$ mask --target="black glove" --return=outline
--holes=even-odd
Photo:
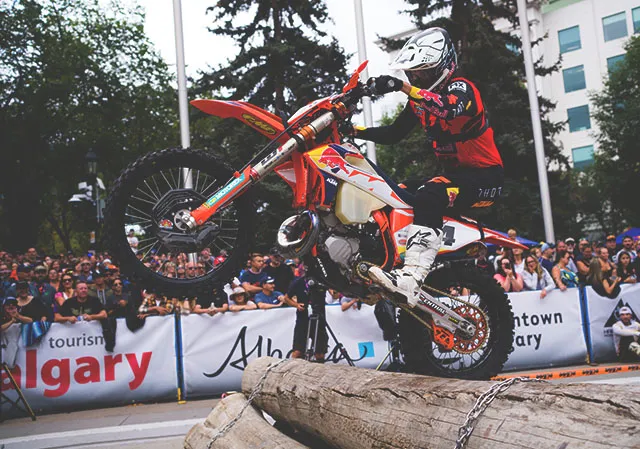
[[[372,88],[374,95],[383,95],[392,92],[400,91],[403,86],[403,81],[397,78],[387,75],[382,75],[380,76],[371,78],[367,81],[367,85]]]

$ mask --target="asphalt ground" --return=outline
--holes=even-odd
[[[155,404],[143,404],[38,416],[35,422],[28,417],[11,419],[0,423],[0,449],[78,448],[137,449],[152,447],[156,449],[174,449],[182,448],[185,435],[192,426],[203,421],[220,399],[191,400],[181,404],[175,402]],[[502,379],[521,376],[539,378],[555,383],[583,383],[640,384],[640,365],[601,364],[599,365],[586,365],[544,370],[536,370],[504,373],[496,379]]]

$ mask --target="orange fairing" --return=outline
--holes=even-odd
[[[234,118],[246,124],[262,134],[266,137],[272,139],[284,130],[281,119],[275,115],[258,107],[242,101],[227,101],[203,99],[197,99],[190,102],[193,106],[208,114],[224,118]],[[283,143],[290,137],[285,135],[280,138],[279,142]]]

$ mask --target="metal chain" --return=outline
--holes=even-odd
[[[227,432],[238,422],[244,412],[251,404],[255,398],[261,391],[264,385],[264,383],[270,371],[289,359],[281,359],[281,360],[267,368],[259,380],[236,417],[223,426],[212,438],[207,445],[207,449],[210,449],[214,442],[224,435]]]
[[[473,407],[468,413],[464,423],[459,429],[455,449],[463,449],[467,443],[474,429],[475,423],[490,404],[498,395],[503,392],[516,383],[521,382],[546,382],[543,380],[524,377],[516,377],[499,382],[493,385],[484,393],[479,397]]]

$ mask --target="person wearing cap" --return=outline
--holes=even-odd
[[[258,293],[254,296],[254,301],[259,309],[269,309],[283,306],[284,296],[282,292],[276,290],[275,281],[272,277],[267,277],[262,284],[262,291]]]
[[[284,264],[284,258],[279,252],[277,248],[272,248],[269,253],[269,264],[264,267],[264,272],[275,281],[275,290],[282,292],[286,292],[294,277],[293,272],[290,267]]]
[[[622,306],[618,312],[619,320],[612,327],[614,344],[619,361],[627,363],[640,361],[640,346],[639,342],[640,336],[640,323],[634,319],[633,311],[627,306]]]
[[[91,267],[92,265],[91,261],[87,258],[83,258],[80,264],[80,269],[79,273],[77,277],[78,281],[89,283],[94,283],[93,275],[91,271]]]
[[[257,309],[256,304],[250,299],[248,294],[243,287],[235,287],[229,297],[229,311],[236,312],[244,310],[252,310]]]
[[[112,290],[107,286],[106,282],[105,271],[102,269],[96,269],[93,273],[94,284],[89,287],[88,296],[98,299],[105,309],[109,312],[115,308],[117,302]]]
[[[613,259],[615,259],[617,252],[616,236],[614,235],[608,235],[606,238],[605,242],[605,246],[607,249],[609,254],[609,258],[611,262],[618,263]]]
[[[637,256],[636,252],[633,248],[634,242],[631,236],[625,235],[622,240],[622,249],[615,255],[614,259],[614,263],[617,263],[618,258],[622,251],[626,251],[630,254],[632,263],[634,262]]]
[[[554,264],[554,257],[553,257],[555,245],[552,243],[548,243],[544,242],[541,247],[541,255],[539,261],[542,267],[546,269],[549,273],[552,271]]]
[[[48,278],[48,272],[47,268],[43,265],[37,265],[34,272],[35,278],[33,284],[34,288],[35,288],[40,299],[46,307],[53,309],[54,299],[56,292],[55,288],[49,283]]]
[[[4,299],[3,305],[3,312],[0,321],[1,325],[0,330],[5,331],[10,325],[15,324],[29,323],[33,322],[33,319],[27,316],[21,314],[18,306],[17,297],[9,296]]]

